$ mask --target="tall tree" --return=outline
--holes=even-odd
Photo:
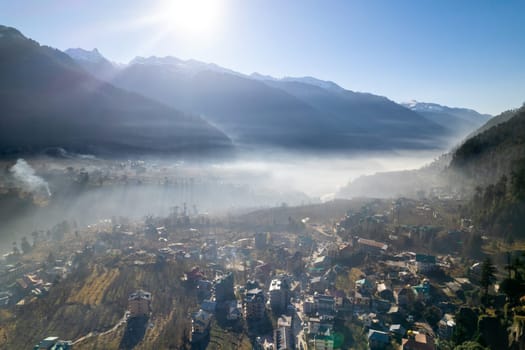
[[[495,279],[495,275],[496,269],[491,260],[488,256],[484,261],[481,268],[481,273],[480,284],[484,289],[484,295],[485,303],[487,300],[489,287],[492,285]]]

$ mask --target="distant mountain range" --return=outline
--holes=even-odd
[[[187,112],[198,114],[230,136],[237,144],[252,146],[262,145],[290,149],[344,151],[445,148],[486,121],[487,116],[468,110],[443,107],[442,119],[435,113],[432,117],[398,104],[384,97],[347,90],[332,82],[309,77],[296,78],[288,77],[279,79],[257,73],[246,75],[216,65],[193,60],[183,60],[173,57],[136,57],[128,65],[113,66],[113,73],[107,74],[108,60],[102,57],[98,51],[85,51],[81,54],[78,49],[65,51],[89,72],[117,86],[143,95]],[[94,70],[93,61],[100,67]],[[459,127],[449,128],[456,123]]]
[[[259,74],[245,75],[214,64],[168,57],[137,57],[128,64],[116,64],[105,58],[98,50],[68,49],[64,53],[27,38],[14,28],[0,26],[0,114],[0,154],[7,155],[59,147],[72,151],[97,154],[198,152],[231,149],[233,145],[263,151],[270,148],[303,151],[355,152],[364,150],[385,151],[400,149],[445,149],[454,140],[473,130],[479,119],[485,121],[487,116],[471,111],[440,106],[444,112],[431,115],[417,106],[403,106],[381,96],[347,90],[332,82],[309,77],[279,79]],[[454,122],[462,127],[449,128]]]
[[[24,36],[14,28],[0,26],[0,114],[0,155],[9,155],[38,152],[50,148],[58,147],[77,152],[108,155],[119,154],[166,153],[209,152],[231,148],[231,141],[227,136],[199,117],[184,113],[137,94],[117,88],[90,75],[69,56],[58,50],[44,46]],[[83,57],[84,63],[107,64],[103,59],[94,61],[97,51]],[[78,60],[83,51],[76,50]]]
[[[481,114],[471,109],[449,107],[433,103],[428,103],[413,101],[405,103],[400,103],[404,106],[416,112],[429,120],[434,122],[442,126],[452,132],[456,131],[458,133],[466,135],[479,127],[489,120],[493,116],[486,114]]]

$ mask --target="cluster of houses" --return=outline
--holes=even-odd
[[[47,261],[37,263],[29,262],[13,261],[12,258],[4,259],[0,261],[0,308],[5,308],[15,306],[22,306],[30,303],[37,298],[43,297],[47,295],[55,282],[66,277],[73,269],[78,257],[83,252],[79,251],[65,257],[49,259]]]
[[[436,282],[431,278],[437,270],[451,264],[450,258],[408,252],[394,253],[387,243],[353,236],[349,242],[317,242],[309,246],[310,252],[289,253],[277,269],[277,262],[248,261],[243,265],[251,267],[244,271],[246,279],[245,285],[235,285],[232,272],[222,274],[214,272],[218,277],[212,280],[207,279],[202,271],[197,267],[186,273],[186,278],[193,283],[201,301],[200,308],[192,317],[192,340],[198,342],[208,336],[213,318],[223,318],[229,322],[245,321],[252,336],[256,335],[256,347],[262,349],[340,349],[345,341],[336,325],[336,320],[341,318],[362,325],[371,349],[382,349],[396,342],[401,349],[436,349],[436,338],[450,339],[455,326],[453,315],[456,310],[453,301],[457,296],[452,290],[462,290],[469,284],[469,280],[460,278],[439,286],[444,291],[436,294]],[[356,265],[362,269],[360,278],[354,281],[352,290],[336,289],[336,279],[348,275],[349,267],[338,262],[353,255],[367,256],[366,264]],[[256,234],[249,244],[243,241],[244,249],[262,250],[271,248],[278,253],[284,244],[285,253],[291,250],[286,242],[271,246],[268,242],[269,234]],[[416,308],[437,306],[441,320],[437,324],[429,325]],[[278,319],[271,332],[262,326],[269,315]],[[215,243],[204,246],[218,247],[219,256],[227,250]],[[299,273],[294,273],[297,264],[302,265]]]

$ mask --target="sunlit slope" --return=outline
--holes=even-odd
[[[187,267],[179,263],[165,263],[159,266],[153,258],[144,265],[136,266],[134,262],[110,256],[102,258],[86,256],[72,275],[54,286],[48,296],[35,300],[27,305],[17,308],[16,314],[3,315],[2,328],[6,336],[0,343],[8,348],[27,349],[49,335],[56,335],[64,339],[78,341],[74,348],[89,349],[96,347],[106,349],[118,349],[124,335],[125,323],[120,323],[127,308],[127,299],[129,294],[137,289],[142,288],[152,292],[152,325],[147,330],[137,348],[145,349],[177,347],[183,343],[184,332],[189,330],[189,321],[186,316],[195,306],[192,293],[185,289],[180,278]]]

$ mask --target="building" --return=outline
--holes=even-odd
[[[316,350],[333,350],[334,348],[335,336],[332,334],[328,335],[318,335],[314,337],[313,342],[313,349]]]
[[[388,245],[384,243],[372,240],[361,238],[360,237],[357,241],[357,246],[362,250],[369,253],[385,253],[388,249]]]
[[[288,303],[288,290],[285,283],[280,279],[275,279],[271,281],[269,289],[270,304],[272,311],[277,312],[285,311]]]
[[[151,293],[147,292],[143,290],[139,290],[129,295],[128,300],[128,310],[130,314],[129,316],[130,318],[144,316],[149,316],[151,309]]]
[[[454,315],[446,313],[440,321],[439,320],[438,326],[438,330],[439,338],[444,339],[449,339],[452,337],[455,327]]]
[[[293,344],[293,337],[292,332],[290,327],[286,326],[282,326],[277,328],[274,330],[274,349],[277,350],[290,350],[294,349]]]
[[[227,321],[235,321],[241,318],[242,318],[242,313],[236,300],[231,300],[229,303],[228,309],[228,313],[226,317]]]
[[[310,317],[307,325],[308,333],[312,336],[325,334],[333,331],[334,323],[334,317],[328,316],[323,316],[319,317]]]
[[[260,320],[264,317],[265,311],[265,300],[263,291],[257,288],[253,289],[247,291],[244,299],[244,303],[243,307],[244,311],[244,315],[247,320],[251,320],[255,321]]]
[[[60,341],[58,337],[50,336],[52,337],[48,337],[43,340],[32,349],[35,350],[69,350],[73,349],[73,345],[71,341],[67,341],[61,340]]]
[[[258,250],[262,250],[266,249],[267,245],[268,238],[268,234],[265,232],[259,232],[255,234],[255,240],[254,238],[255,244],[255,248]]]
[[[316,313],[320,315],[333,315],[335,312],[335,300],[333,296],[321,294],[318,294],[314,295],[314,308]]]
[[[307,296],[303,299],[302,304],[302,310],[304,314],[309,315],[314,314],[315,312],[314,300],[312,296]]]
[[[420,254],[416,254],[415,261],[416,266],[416,270],[418,273],[422,273],[422,274],[430,272],[436,269],[436,257],[431,255]]]
[[[204,338],[208,335],[212,318],[212,314],[205,311],[201,309],[197,313],[193,314],[192,319],[191,342],[198,342]]]
[[[215,298],[217,303],[233,300],[235,299],[234,290],[234,284],[233,275],[231,272],[217,279],[214,286],[215,294]]]
[[[408,337],[402,339],[402,345],[401,350],[435,350],[436,346],[432,337],[426,334],[412,331],[407,332]]]
[[[368,333],[368,343],[371,350],[382,349],[384,349],[390,342],[390,338],[388,333],[386,332],[370,329]]]

